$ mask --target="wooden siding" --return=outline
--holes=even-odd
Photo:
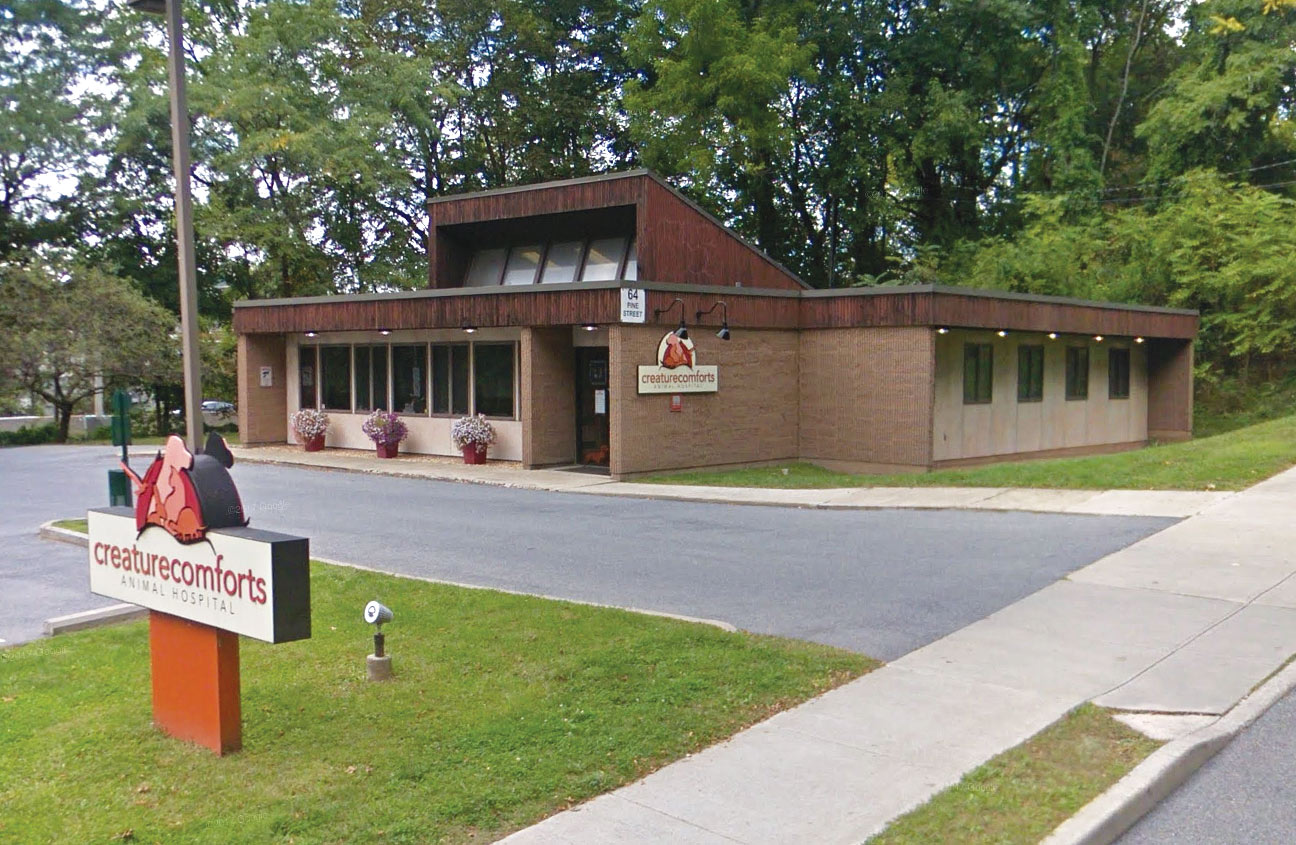
[[[662,282],[800,290],[804,286],[789,272],[686,201],[648,173],[641,173],[440,199],[429,204],[428,286],[434,288],[461,287],[472,247],[469,242],[491,232],[504,241],[523,239],[531,225],[540,233],[561,225],[555,217],[586,215],[591,211],[634,210],[625,222],[627,231],[633,227],[638,243],[638,276]]]
[[[1105,307],[1099,304],[1037,301],[1021,298],[933,291],[899,292],[893,293],[845,296],[808,296],[802,299],[802,328],[929,325],[998,330],[1191,339],[1196,335],[1198,319],[1195,315],[1142,309]]]
[[[1196,334],[1196,315],[935,291],[898,291],[894,293],[840,296],[763,294],[751,289],[718,286],[700,289],[641,282],[647,292],[648,322],[668,327],[679,323],[680,307],[654,318],[653,310],[670,308],[676,296],[682,300],[685,325],[695,326],[697,311],[705,311],[718,301],[726,301],[731,329],[804,329],[895,326],[939,326],[1191,340]],[[619,290],[614,287],[553,290],[534,285],[521,292],[505,288],[382,297],[324,297],[297,302],[240,305],[235,309],[234,326],[238,333],[264,333],[427,328],[549,326],[619,323]],[[704,317],[704,327],[720,326],[721,310]]]

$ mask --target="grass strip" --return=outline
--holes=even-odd
[[[948,845],[963,843],[1036,843],[1125,775],[1161,745],[1122,724],[1096,705],[1085,704],[1022,744],[995,757],[923,805],[894,821],[886,830],[869,840],[870,845],[913,845],[939,842]]]
[[[141,623],[91,630],[0,651],[0,841],[333,842],[485,842],[623,784],[875,667],[867,657],[831,648],[619,611],[397,578],[316,563],[312,567],[313,639],[279,646],[242,641],[244,751],[223,759],[160,735],[150,724],[147,625]],[[385,630],[397,677],[388,683],[366,683],[363,666],[372,631],[360,618],[365,602],[377,598],[394,609],[395,619]]]
[[[769,488],[820,488],[894,486],[902,487],[935,486],[1060,488],[1076,489],[1215,490],[1240,490],[1296,464],[1296,416],[1288,416],[1206,438],[1113,454],[1071,458],[999,463],[984,466],[900,475],[866,475],[835,472],[807,463],[721,471],[705,471],[663,474],[637,479],[650,483]]]
[[[81,533],[88,533],[88,523],[87,519],[66,519],[62,520],[58,520],[53,523],[54,527]]]

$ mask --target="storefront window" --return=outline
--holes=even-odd
[[[991,344],[967,343],[965,347],[964,366],[964,404],[991,404],[993,392],[993,348]]]
[[[1036,402],[1043,400],[1044,347],[1036,345],[1023,345],[1018,347],[1018,402]]]
[[[475,411],[486,416],[510,418],[514,417],[514,372],[515,346],[511,344],[473,344]]]
[[[1128,399],[1130,394],[1130,350],[1125,348],[1110,348],[1109,353],[1109,399]]]
[[[320,348],[320,368],[321,398],[325,410],[351,411],[351,350],[349,346],[325,346]]]
[[[396,345],[392,347],[392,382],[393,410],[399,413],[425,413],[427,409],[426,399],[427,369],[427,345]]]
[[[317,394],[316,375],[318,371],[318,346],[302,346],[299,351],[299,408],[317,408]]]
[[[469,346],[465,344],[434,344],[432,348],[432,413],[463,415],[468,413],[469,399],[468,385],[469,363]]]
[[[1089,351],[1087,347],[1079,347],[1072,346],[1066,348],[1065,395],[1066,400],[1080,400],[1087,399],[1088,391],[1089,361]]]
[[[629,280],[637,280],[637,241],[631,241],[629,253],[626,260],[626,266],[622,278]]]
[[[354,351],[355,359],[355,407],[357,411],[370,411],[376,409],[387,409],[387,348],[384,344],[376,346],[356,346]]]

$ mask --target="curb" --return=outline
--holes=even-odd
[[[57,520],[52,520],[42,524],[38,531],[38,536],[42,539],[83,546],[88,546],[88,537],[84,534],[64,528],[58,527],[54,524]]]
[[[1287,666],[1242,700],[1217,721],[1163,746],[1114,785],[1057,828],[1043,841],[1043,845],[1108,845],[1124,833],[1276,703],[1296,687],[1296,662]]]
[[[44,624],[44,636],[51,636],[100,627],[146,618],[150,612],[146,609],[133,604],[117,604],[106,607],[58,617],[46,620]]]
[[[495,587],[411,575],[312,555],[312,559],[323,563],[367,571],[406,579],[476,590],[489,590],[506,594],[524,596],[587,606],[619,610],[691,623],[707,625],[731,633],[739,631],[736,626],[722,620],[694,617],[666,612],[593,602]],[[46,635],[68,632],[86,627],[109,624],[145,615],[148,611],[134,605],[124,604],[49,620],[45,624]],[[54,526],[52,521],[41,525],[39,533],[40,538],[84,546],[88,545],[87,535]],[[77,619],[103,613],[110,610],[118,610],[122,618],[108,618],[104,621],[93,621],[74,627],[63,627],[59,630],[51,630],[51,625],[72,619],[66,625],[75,625]],[[136,615],[129,615],[127,611],[134,611]]]

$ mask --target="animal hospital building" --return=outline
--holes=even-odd
[[[415,291],[238,302],[233,317],[238,340],[238,414],[243,444],[296,443],[289,419],[298,408],[319,408],[330,414],[327,447],[370,449],[360,424],[373,409],[395,409],[409,426],[406,452],[456,455],[449,428],[457,417],[480,412],[490,419],[499,437],[489,456],[531,468],[582,464],[606,467],[616,479],[657,471],[801,460],[852,471],[917,471],[998,460],[1114,451],[1191,436],[1195,312],[931,285],[815,290],[648,171],[635,171],[440,198],[429,203],[428,287]]]

